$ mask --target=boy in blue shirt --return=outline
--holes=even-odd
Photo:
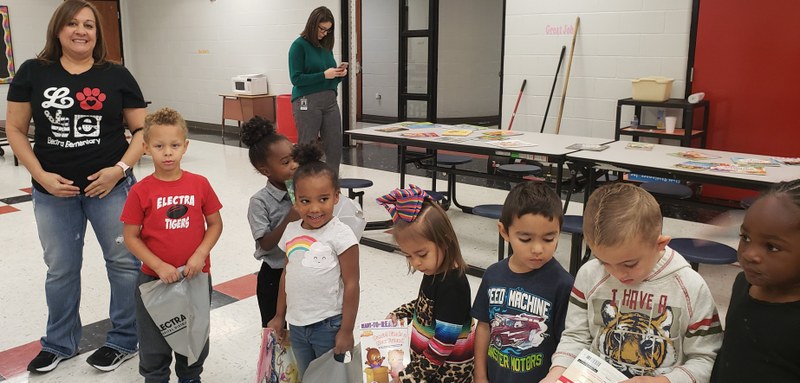
[[[564,325],[573,278],[553,257],[556,250],[563,218],[561,200],[550,187],[540,182],[525,182],[517,185],[512,189],[505,201],[498,226],[500,234],[512,247],[513,255],[490,266],[485,272],[471,311],[472,316],[479,321],[475,337],[475,361],[474,382],[537,382],[546,376],[551,364],[551,357],[556,350]]]

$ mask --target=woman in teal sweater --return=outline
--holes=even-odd
[[[292,94],[292,111],[297,126],[299,143],[309,143],[321,138],[323,144],[326,162],[338,173],[342,150],[342,138],[341,115],[337,100],[337,88],[343,77],[347,75],[347,64],[343,63],[337,67],[332,51],[334,44],[334,16],[327,7],[321,6],[311,12],[303,32],[292,44],[289,51],[289,69],[290,79],[293,85]]]

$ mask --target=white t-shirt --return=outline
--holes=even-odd
[[[301,227],[302,221],[295,221],[288,224],[278,245],[286,254],[288,261],[286,266],[285,287],[287,308],[286,321],[293,326],[305,326],[316,323],[333,316],[341,314],[343,302],[343,284],[338,256],[351,247],[357,245],[358,241],[351,228],[335,217],[323,227],[313,230],[308,230]]]

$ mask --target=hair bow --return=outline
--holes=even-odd
[[[422,205],[425,199],[432,200],[430,196],[422,189],[412,184],[406,189],[396,189],[389,193],[376,199],[379,204],[385,207],[391,216],[393,222],[397,222],[398,218],[410,223],[416,219],[422,209]]]

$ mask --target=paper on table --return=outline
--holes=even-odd
[[[531,143],[526,142],[518,140],[508,140],[504,141],[495,141],[487,142],[492,145],[503,148],[511,148],[524,147],[537,146],[537,144]]]

